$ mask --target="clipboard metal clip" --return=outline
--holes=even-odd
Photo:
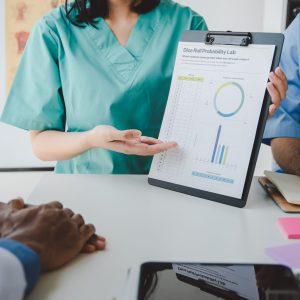
[[[232,45],[246,47],[252,44],[252,34],[249,32],[234,32],[228,31],[226,32],[212,31],[207,33],[205,40],[205,44],[210,45]]]

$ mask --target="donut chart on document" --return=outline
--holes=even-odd
[[[217,113],[221,116],[225,118],[227,118],[231,117],[235,115],[240,111],[243,106],[245,99],[245,93],[243,87],[239,84],[235,82],[227,82],[223,84],[217,89],[217,90],[214,97],[214,107]],[[228,100],[232,100],[230,99],[235,99],[234,103],[229,102]],[[230,107],[225,108],[226,104]],[[232,94],[235,96],[230,96],[230,94]]]

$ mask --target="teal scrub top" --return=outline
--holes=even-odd
[[[159,6],[149,13],[140,15],[125,48],[120,44],[106,22],[101,18],[96,19],[96,26],[76,27],[67,20],[63,6],[54,10],[40,20],[34,27],[28,41],[0,121],[28,130],[53,130],[73,132],[85,132],[99,125],[111,125],[121,130],[132,129],[140,129],[145,136],[158,137],[168,96],[178,43],[184,30],[208,30],[204,19],[189,8],[180,5],[170,0],[162,0]],[[95,173],[118,174],[145,174],[149,172],[152,158],[121,154],[107,150],[95,148],[87,151],[69,160],[58,161],[55,169],[56,173]]]

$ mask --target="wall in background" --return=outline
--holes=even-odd
[[[226,30],[249,31],[280,31],[283,29],[284,20],[282,10],[287,0],[225,0],[177,0],[182,4],[191,6],[196,11],[205,17],[208,25],[211,30]],[[19,167],[37,167],[50,166],[54,164],[41,162],[34,157],[32,153],[27,132],[6,125],[0,124],[0,168]],[[4,44],[0,42],[0,110],[1,112],[5,99],[5,78],[4,67]],[[258,165],[257,173],[261,173],[264,168],[271,165],[271,157],[269,149],[265,145],[262,149]],[[4,22],[5,18],[4,13],[5,0],[0,0],[0,40],[4,42]]]
[[[271,32],[280,32],[284,30],[285,28],[286,20],[286,16],[287,6],[288,0],[265,0],[264,13],[264,21],[263,23],[264,31]]]
[[[182,3],[191,7],[205,18],[210,30],[222,30],[245,31],[263,31],[264,4],[264,0],[191,0],[177,0],[177,2]]]

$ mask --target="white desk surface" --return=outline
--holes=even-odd
[[[33,171],[31,172],[0,172],[0,201],[5,202],[14,198],[22,196],[26,201],[34,188],[44,175],[53,172],[41,172]]]
[[[44,177],[30,196],[29,201],[37,204],[59,199],[66,206],[83,215],[87,221],[95,224],[99,233],[107,238],[108,244],[106,251],[90,255],[82,255],[63,269],[43,275],[40,281],[28,300],[93,300],[99,299],[104,300],[121,299],[124,289],[126,276],[128,268],[137,268],[140,263],[147,261],[213,262],[232,263],[274,263],[264,253],[265,247],[294,243],[283,236],[276,223],[278,217],[285,215],[266,195],[255,177],[246,208],[240,209],[165,190],[148,185],[146,176],[58,175],[51,174]]]

